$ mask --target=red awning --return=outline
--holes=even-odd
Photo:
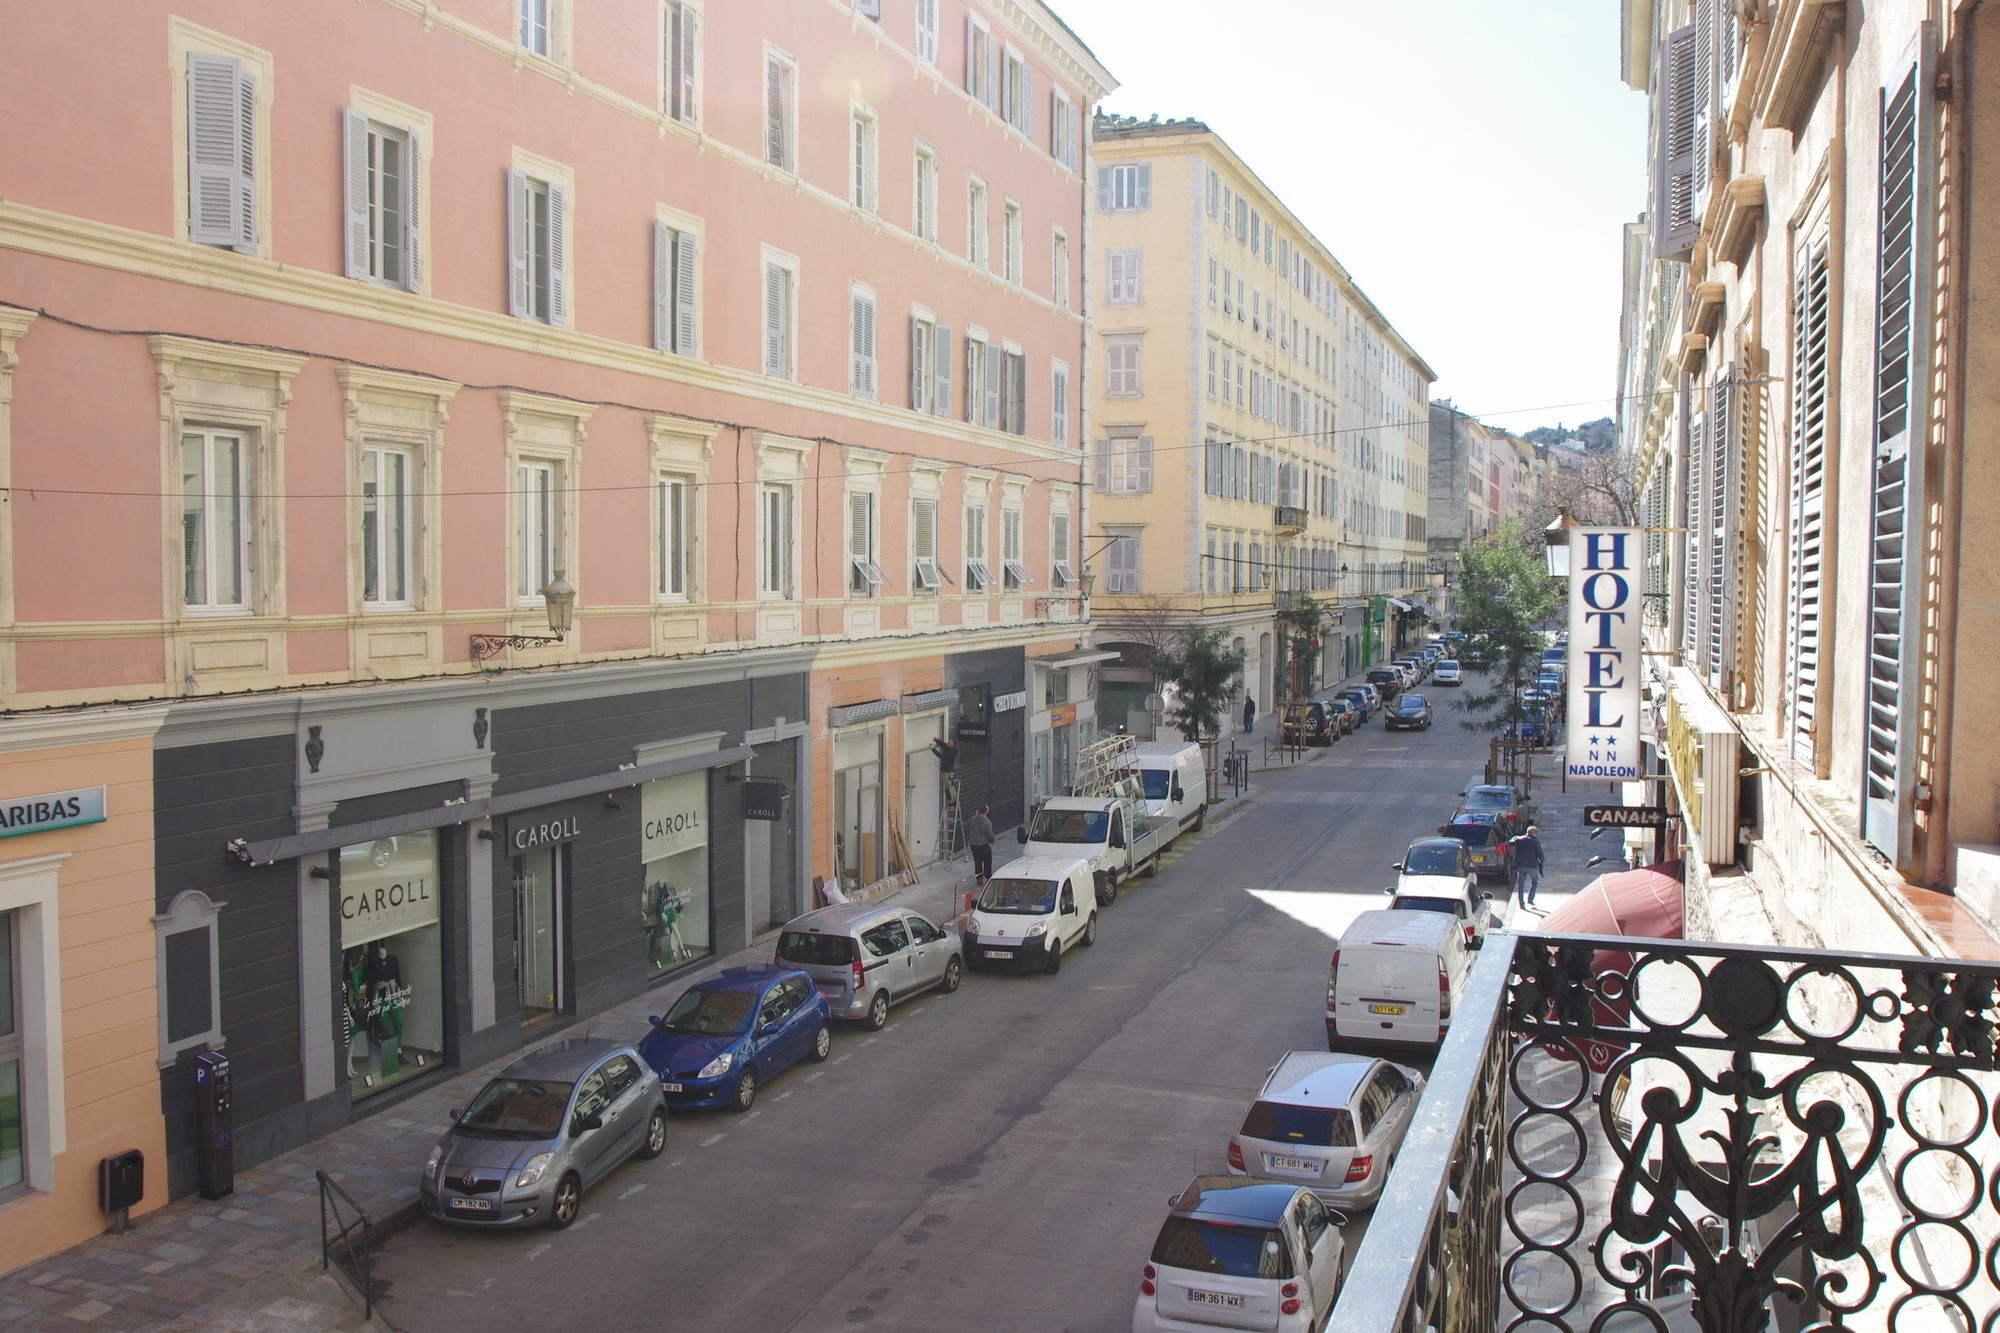
[[[1683,937],[1682,863],[1675,859],[1643,868],[1601,875],[1575,897],[1552,911],[1537,927],[1540,931],[1672,939]]]

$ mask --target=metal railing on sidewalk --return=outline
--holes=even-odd
[[[323,1271],[331,1268],[354,1288],[361,1298],[364,1318],[372,1318],[372,1284],[370,1257],[373,1241],[373,1225],[368,1215],[347,1192],[322,1170],[316,1170],[315,1175],[319,1188]],[[354,1216],[343,1221],[342,1203]]]

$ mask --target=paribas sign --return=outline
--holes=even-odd
[[[101,787],[32,796],[0,798],[0,837],[7,837],[102,821],[105,817],[105,787]]]
[[[1567,776],[1574,779],[1630,780],[1640,777],[1640,698],[1643,590],[1642,547],[1638,528],[1576,528],[1569,531],[1570,582]]]

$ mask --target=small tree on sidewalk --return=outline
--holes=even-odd
[[[1457,709],[1469,715],[1462,724],[1467,730],[1497,732],[1523,720],[1520,692],[1538,676],[1540,656],[1548,641],[1540,627],[1562,608],[1562,589],[1548,576],[1539,546],[1520,523],[1509,521],[1496,533],[1467,543],[1459,552],[1456,627],[1468,636],[1459,654],[1463,664],[1491,675],[1491,689],[1464,694]]]
[[[1246,660],[1245,649],[1228,647],[1221,630],[1201,629],[1190,632],[1179,645],[1160,650],[1154,658],[1154,675],[1165,688],[1167,722],[1202,746],[1212,794],[1214,787],[1214,753],[1225,711],[1231,703]]]

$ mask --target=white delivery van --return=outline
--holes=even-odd
[[[1193,742],[1152,741],[1138,743],[1133,753],[1149,815],[1156,825],[1165,824],[1178,832],[1204,827],[1207,804],[1207,777],[1200,746]]]
[[[1465,942],[1462,924],[1453,916],[1431,912],[1380,910],[1360,913],[1343,934],[1332,956],[1326,1007],[1326,1022],[1329,1050],[1339,1051],[1374,1043],[1435,1046],[1441,1043],[1461,1000],[1471,958]]]
[[[1072,855],[1024,855],[999,868],[983,887],[962,929],[964,963],[968,970],[1040,970],[1054,975],[1060,968],[1063,954],[1076,947],[1091,947],[1097,939],[1097,909],[1093,870],[1088,860]]]

